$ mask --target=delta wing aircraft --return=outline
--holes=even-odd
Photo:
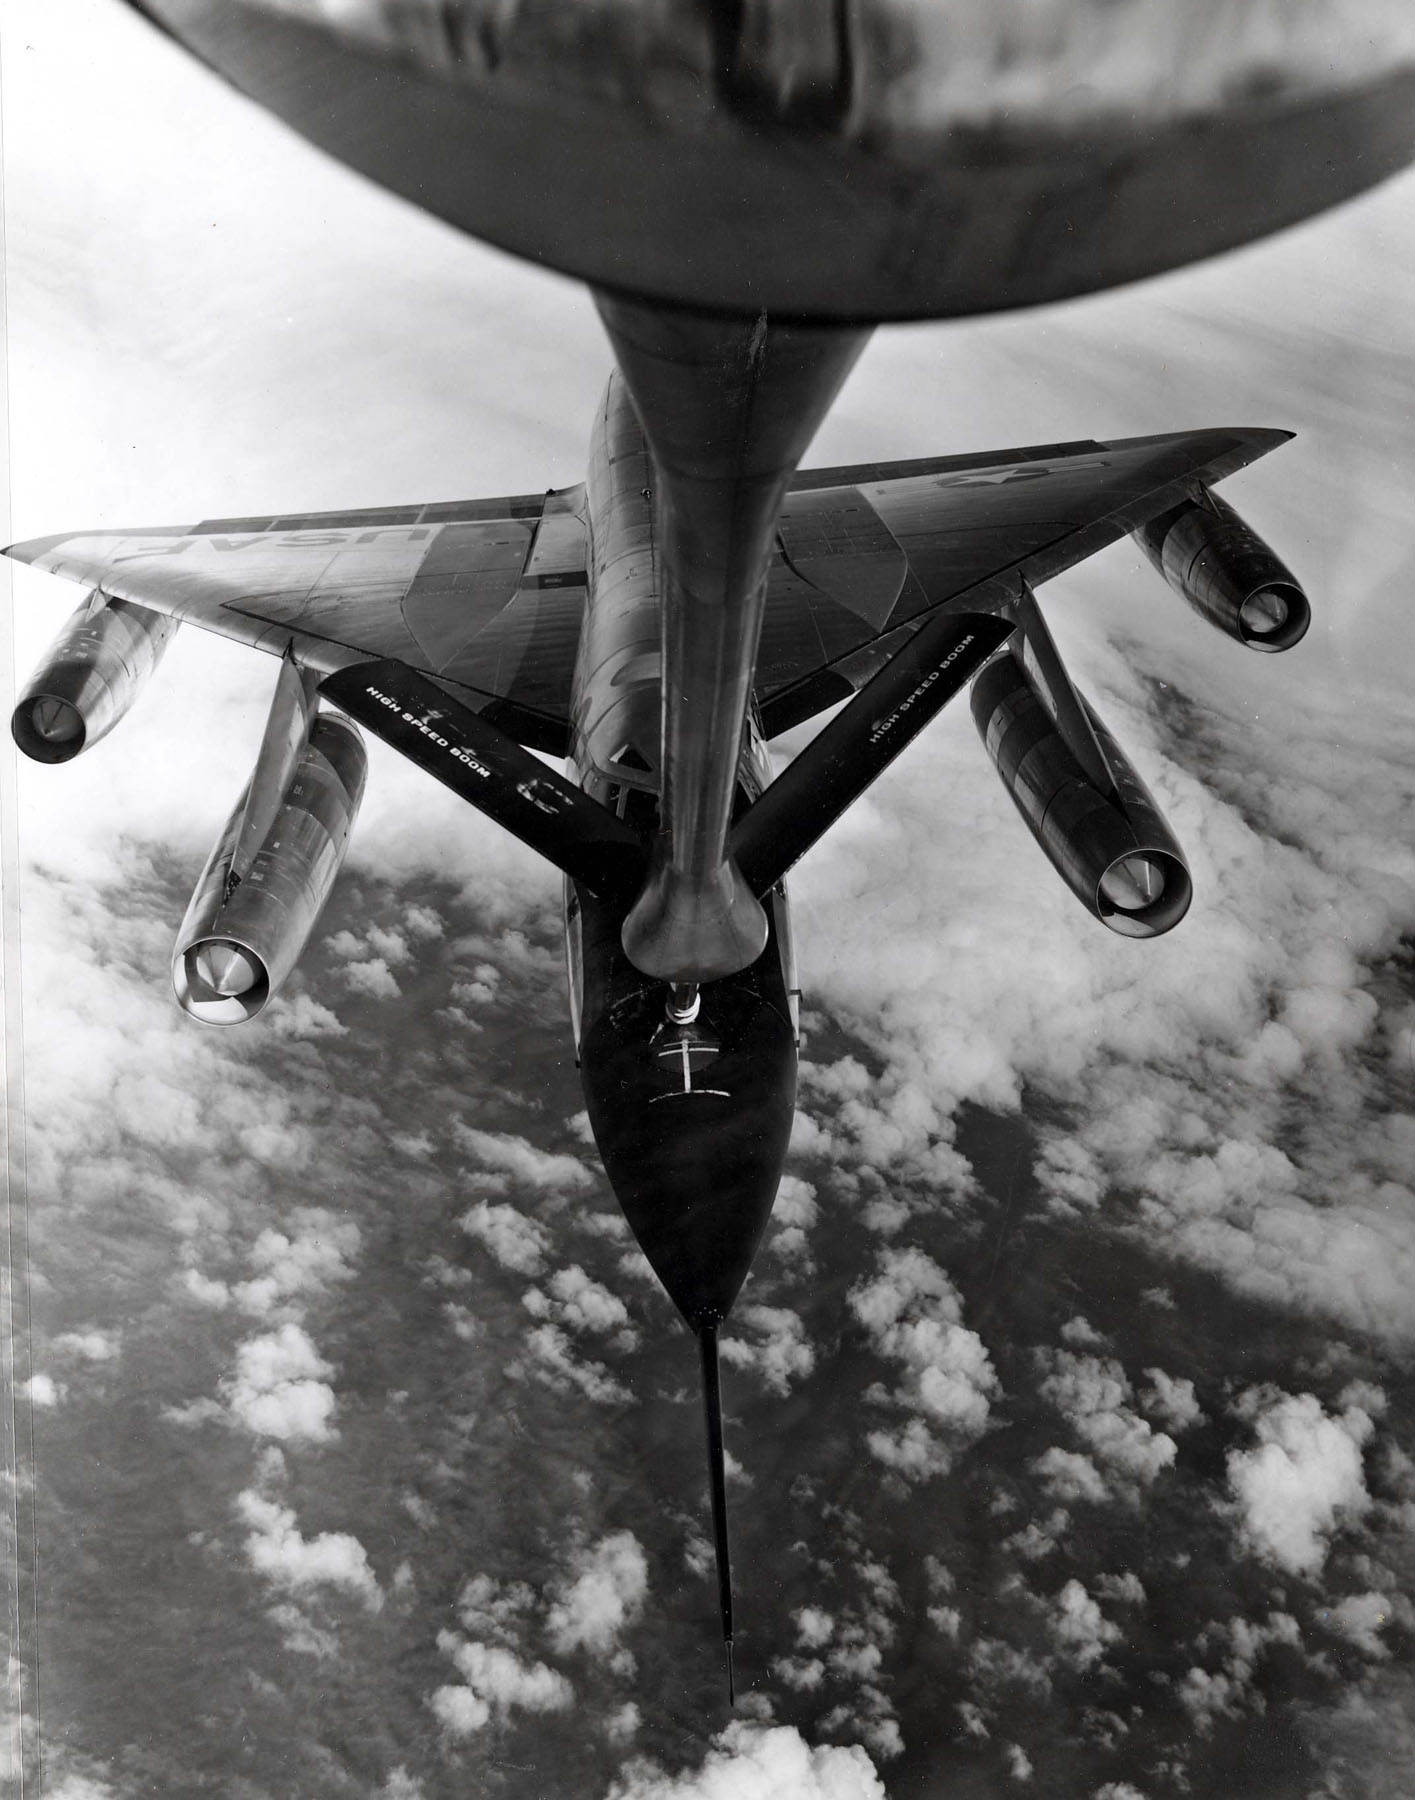
[[[1179,923],[1192,894],[1184,856],[1134,768],[1065,672],[1033,590],[1129,531],[1188,603],[1236,640],[1262,652],[1287,649],[1305,632],[1310,611],[1296,580],[1212,487],[1283,440],[1281,431],[1219,430],[790,473],[773,479],[728,570],[708,564],[689,533],[728,493],[743,507],[740,475],[690,489],[686,519],[665,521],[657,494],[671,461],[654,453],[624,377],[613,374],[594,419],[584,483],[542,495],[61,535],[12,546],[9,554],[92,590],[25,689],[12,723],[21,750],[59,764],[101,738],[130,707],[181,620],[229,636],[279,659],[272,708],[254,771],[198,880],[172,958],[176,998],[192,1018],[221,1025],[255,1017],[292,971],[336,879],[365,783],[361,727],[385,740],[563,870],[571,1016],[589,1116],[608,1179],[649,1262],[701,1344],[723,1637],[732,1639],[716,1341],[767,1225],[786,1156],[796,1090],[797,1006],[785,874],[934,716],[970,682],[977,730],[1029,829],[1079,903],[1113,932],[1148,939]],[[764,394],[800,371],[801,333],[769,326],[753,354]],[[837,705],[835,715],[775,780],[770,740]],[[677,601],[676,581],[712,590],[700,604]],[[567,759],[563,775],[531,752]]]
[[[1043,853],[1083,907],[1112,932],[1149,939],[1177,925],[1192,898],[1186,860],[1141,779],[1065,670],[1034,596],[1042,584],[1130,533],[1177,594],[1227,636],[1261,653],[1290,649],[1310,623],[1301,586],[1215,488],[1290,434],[1225,428],[822,470],[798,465],[876,321],[1014,306],[1107,286],[1258,235],[1357,189],[1415,154],[1415,37],[1383,0],[1364,0],[1389,33],[1333,35],[1310,9],[1286,25],[1267,7],[1173,0],[1178,48],[1153,55],[1152,8],[1125,42],[1125,0],[1055,9],[1039,39],[1029,3],[980,8],[934,0],[687,0],[648,9],[625,0],[144,0],[139,9],[316,142],[460,227],[588,279],[615,356],[580,486],[542,494],[61,534],[14,545],[8,554],[90,589],[16,707],[13,735],[29,756],[60,764],[102,738],[129,708],[182,621],[242,641],[277,660],[274,700],[256,765],[198,881],[173,953],[173,987],[186,1013],[215,1025],[253,1018],[292,972],[343,860],[366,777],[362,730],[382,738],[563,871],[571,1018],[590,1120],[609,1181],[649,1262],[701,1346],[720,1610],[731,1678],[732,1619],[717,1341],[767,1225],[786,1155],[796,1085],[797,999],[785,881],[790,868],[965,686],[987,752]],[[832,717],[774,779],[770,741],[834,708]]]

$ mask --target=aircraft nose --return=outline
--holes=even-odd
[[[589,1114],[610,1184],[654,1272],[689,1325],[698,1331],[725,1318],[743,1284],[770,1216],[785,1160],[795,1097],[796,1051],[792,1028],[775,1007],[728,981],[705,987],[698,1018],[681,1024],[665,1017],[662,988],[648,989],[634,1002],[604,1015],[584,1037],[580,1055]]]

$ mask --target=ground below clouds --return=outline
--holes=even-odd
[[[294,996],[248,1035],[212,1036],[145,1005],[166,979],[160,919],[181,913],[176,876],[158,859],[142,884],[142,909],[86,938],[61,892],[54,915],[112,1015],[69,1052],[64,1130],[34,1127],[35,1390],[46,1731],[56,1769],[97,1794],[536,1795],[698,1793],[750,1793],[751,1770],[779,1756],[807,1782],[885,1780],[892,1795],[1025,1793],[1032,1770],[1050,1794],[1221,1792],[1356,1794],[1348,1745],[1363,1708],[1399,1741],[1384,1678],[1409,1653],[1415,1387],[1383,1343],[1252,1298],[1145,1233],[1134,1193],[1067,1215],[1035,1173],[1067,1110],[1040,1098],[1019,1116],[963,1108],[946,1180],[840,1153],[839,1101],[804,1083],[808,1119],[779,1217],[744,1298],[726,1379],[744,1731],[703,1761],[727,1717],[716,1636],[693,1348],[631,1246],[584,1136],[562,1013],[556,920],[549,899],[513,925],[446,885],[345,879]],[[869,1047],[818,1012],[807,1056],[882,1081]],[[1301,1557],[1263,1530],[1264,1480],[1308,1523]],[[126,1031],[147,1073],[115,1073],[109,1033]],[[862,1748],[838,1767],[808,1758],[800,1742]],[[375,995],[354,971],[380,959],[399,992]]]

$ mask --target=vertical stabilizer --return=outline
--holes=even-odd
[[[699,1334],[707,1441],[712,1520],[719,1593],[719,1604],[726,1659],[730,1704],[735,1704],[735,1687],[733,1665],[733,1626],[731,1577],[726,1505],[725,1470],[717,1334],[716,1325],[710,1324],[702,1327]]]

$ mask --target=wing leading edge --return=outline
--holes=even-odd
[[[1239,428],[1197,431],[1107,442],[1087,441],[954,458],[802,471],[782,508],[755,679],[765,732],[772,737],[859,691],[930,615],[945,606],[987,612],[1002,585],[1015,594],[1023,582],[1035,589],[1185,498],[1197,485],[1211,486],[1290,439],[1287,431]]]
[[[447,685],[463,703],[524,745],[557,756],[567,750],[570,691],[588,585],[582,488],[546,494],[344,512],[210,519],[186,526],[60,534],[17,544],[5,552],[21,561],[299,663],[326,675],[365,662],[395,663]],[[771,737],[860,690],[939,608],[988,611],[1002,588],[1036,587],[1184,499],[1198,485],[1210,486],[1288,439],[1286,431],[1217,429],[1107,442],[1088,441],[961,456],[802,471],[794,478],[778,527],[755,677],[764,726]]]
[[[190,526],[101,531],[45,538],[12,546],[7,555],[276,655],[292,653],[301,664],[326,675],[364,661],[391,661],[454,685],[462,699],[522,743],[550,754],[564,754],[571,682],[586,594],[586,537],[579,487],[562,493],[349,512],[206,520]]]

